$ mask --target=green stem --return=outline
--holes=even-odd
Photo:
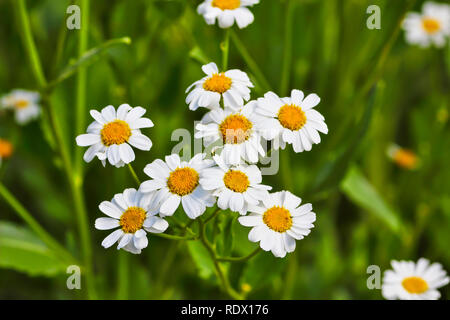
[[[130,172],[138,187],[140,186],[141,182],[134,169],[130,163],[129,162],[128,167]]]
[[[263,90],[267,91],[271,90],[271,87],[255,60],[251,56],[246,48],[235,32],[231,29],[230,32],[231,40],[244,60],[256,78],[259,84]]]
[[[76,111],[75,132],[78,134],[82,133],[86,127],[86,86],[87,72],[86,67],[80,67],[77,74],[76,103]],[[89,25],[89,0],[81,0],[81,8],[80,9],[82,13],[81,18],[81,28],[79,32],[78,57],[81,58],[87,49]],[[83,164],[82,155],[83,149],[81,148],[75,147],[75,170],[83,180],[83,175],[82,173],[83,169],[82,162]]]
[[[227,71],[228,67],[229,53],[230,33],[231,29],[229,28],[225,30],[225,35],[223,43],[221,45],[221,49],[223,53],[222,60],[222,68],[223,72]]]
[[[4,199],[10,206],[28,225],[36,234],[49,248],[54,250],[64,261],[70,264],[78,264],[75,258],[48,233],[33,217],[25,208],[9,191],[0,181],[0,194]]]
[[[216,217],[220,212],[221,210],[222,209],[218,208],[214,211],[214,213],[209,216],[204,222],[204,224],[206,224]]]
[[[43,89],[47,84],[36,48],[32,37],[30,23],[26,7],[25,0],[14,0],[13,2],[16,6],[18,14],[22,32],[21,33],[22,40],[24,44],[32,69],[34,75],[40,88]]]
[[[217,257],[218,262],[219,261],[228,262],[244,262],[250,259],[255,256],[263,250],[259,247],[258,247],[253,251],[249,254],[249,255],[241,257]]]
[[[172,240],[196,240],[199,238],[196,236],[184,236],[172,235],[161,233],[152,233],[153,236],[157,236],[158,237],[167,239]]]
[[[285,276],[284,283],[286,284],[283,289],[282,295],[282,299],[284,300],[289,299],[292,293],[292,290],[295,284],[297,268],[297,265],[296,252],[293,252],[291,257],[289,259],[286,274],[285,272]]]
[[[287,6],[285,18],[284,43],[284,53],[282,71],[280,89],[280,93],[283,97],[288,94],[288,87],[291,74],[292,54],[292,42],[293,18],[294,8],[296,1],[287,1]]]
[[[215,250],[206,238],[205,225],[201,218],[198,218],[200,237],[202,243],[207,250],[212,260],[218,277],[222,285],[222,289],[233,299],[241,300],[244,298],[232,288],[226,276],[223,271],[221,266],[218,260],[217,261],[217,256]]]
[[[43,92],[43,106],[45,111],[48,115],[50,126],[62,160],[69,184],[75,208],[82,245],[83,257],[83,262],[85,266],[85,271],[87,280],[88,294],[90,298],[96,298],[95,286],[94,286],[92,270],[92,255],[88,222],[87,215],[85,208],[84,199],[81,188],[82,182],[81,176],[74,173],[68,149],[53,112],[53,108],[50,107],[49,98],[45,92]],[[16,6],[19,16],[22,39],[33,70],[34,76],[42,92],[47,84],[37,52],[32,35],[25,3],[24,0],[12,1]]]
[[[117,299],[120,300],[124,300],[128,299],[129,285],[129,272],[130,274],[129,265],[129,253],[121,251],[120,249],[121,252],[119,252],[118,257],[118,284]]]

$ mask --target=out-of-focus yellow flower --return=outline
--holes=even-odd
[[[419,161],[419,157],[412,151],[398,146],[398,145],[393,144],[388,147],[388,149],[387,153],[389,158],[399,166],[405,169],[412,170],[416,169],[418,167]]]
[[[12,144],[8,141],[0,138],[0,164],[1,166],[2,159],[9,158],[12,154],[14,149]]]

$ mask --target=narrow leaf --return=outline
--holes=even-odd
[[[400,231],[400,221],[396,212],[390,207],[357,167],[353,166],[348,171],[340,186],[342,191],[356,204],[362,208],[370,212],[376,216],[395,232]]]

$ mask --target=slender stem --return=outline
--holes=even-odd
[[[263,250],[259,247],[258,247],[253,251],[249,254],[249,255],[241,257],[217,257],[218,262],[219,261],[228,262],[243,262],[248,260],[255,256]]]
[[[134,169],[130,163],[129,162],[128,167],[130,172],[138,187],[140,186],[141,182]]]
[[[244,298],[232,288],[227,278],[224,273],[220,264],[217,258],[215,250],[209,242],[206,237],[205,230],[205,225],[201,218],[198,218],[200,237],[201,242],[207,250],[210,255],[214,265],[217,275],[220,280],[222,285],[222,289],[231,297],[235,299],[241,300]]]
[[[76,111],[75,132],[78,134],[82,133],[85,129],[86,125],[86,86],[87,72],[86,67],[80,67],[78,71],[77,77],[76,100]],[[81,58],[87,49],[88,42],[89,20],[90,11],[89,0],[81,0],[81,28],[79,32],[78,57]],[[75,147],[75,172],[79,173],[80,176],[83,180],[82,152],[83,152],[82,148]]]
[[[293,19],[294,7],[297,2],[291,0],[286,3],[287,6],[285,18],[284,43],[284,53],[282,71],[280,89],[280,95],[285,96],[288,92],[288,87],[291,74],[292,54],[292,41]]]
[[[12,2],[16,5],[16,7],[18,12],[20,25],[22,30],[21,34],[23,43],[24,43],[32,69],[34,76],[36,79],[40,88],[44,88],[47,84],[36,48],[32,37],[30,23],[26,7],[25,0],[16,0]]]
[[[128,299],[129,287],[129,272],[130,274],[129,265],[129,253],[119,250],[122,251],[118,253],[118,284],[117,299],[121,300],[125,300]]]
[[[180,242],[172,243],[166,255],[162,266],[161,271],[156,282],[154,286],[158,295],[160,292],[163,297],[165,291],[163,290],[167,274],[171,269],[172,264],[174,263],[177,252],[183,243],[184,242],[178,241]],[[187,223],[182,232],[183,237],[189,231],[193,233],[189,228],[195,220],[192,220]]]
[[[296,257],[297,255],[295,251],[294,251],[289,259],[286,272],[285,271],[285,276],[284,281],[285,285],[283,289],[282,295],[282,299],[284,300],[289,299],[292,293],[292,290],[295,284],[296,277],[297,271],[297,261]]]
[[[48,115],[50,126],[62,160],[69,184],[75,208],[82,245],[83,259],[87,281],[88,294],[90,298],[96,298],[96,293],[93,280],[92,267],[92,252],[90,242],[89,226],[84,202],[84,198],[81,189],[82,181],[81,176],[74,173],[67,145],[60,130],[53,112],[53,108],[50,107],[49,98],[45,91],[43,94],[43,106]],[[47,84],[32,36],[26,6],[24,0],[12,1],[16,6],[19,16],[22,39],[33,70],[34,75],[42,92]]]
[[[232,30],[230,30],[231,39],[236,47],[238,51],[256,78],[263,90],[267,91],[272,89],[271,87],[258,65],[255,61],[251,56],[246,48],[235,32]]]
[[[204,224],[206,224],[216,217],[220,212],[222,210],[219,208],[217,208],[214,213],[209,216],[204,222]]]
[[[4,199],[10,206],[28,225],[36,234],[49,248],[54,250],[62,259],[68,263],[73,264],[78,264],[75,258],[48,233],[33,217],[27,210],[9,191],[0,181],[0,194]]]
[[[161,233],[152,233],[153,236],[155,236],[171,240],[197,240],[198,238],[198,236],[184,236],[172,235]]]
[[[230,28],[226,28],[228,29],[225,29],[225,35],[223,43],[221,45],[221,49],[223,53],[222,60],[222,68],[223,72],[227,71],[228,67],[229,53],[230,33]]]

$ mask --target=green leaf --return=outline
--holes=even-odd
[[[274,257],[271,252],[263,252],[258,255],[249,261],[242,275],[241,280],[241,285],[247,284],[253,289],[258,289],[258,288],[271,283],[276,277],[280,277],[285,266],[287,259],[282,259]]]
[[[211,277],[214,273],[214,265],[208,252],[206,248],[198,241],[188,241],[187,244],[190,253],[193,259],[199,270],[199,274],[201,278],[207,279]]]
[[[100,57],[100,55],[112,47],[121,44],[125,44],[129,45],[131,43],[131,39],[128,37],[122,37],[124,38],[113,39],[105,42],[97,47],[91,49],[85,53],[77,60],[73,63],[66,67],[58,77],[48,85],[48,88],[52,88],[61,82],[65,80],[71,76],[76,73],[79,68],[87,66],[91,64]]]
[[[195,47],[191,49],[189,53],[189,57],[195,60],[201,64],[206,64],[210,62],[211,61],[205,54],[199,46],[195,46]]]
[[[372,213],[376,216],[395,232],[399,232],[401,224],[397,213],[390,207],[357,167],[353,166],[348,171],[340,186],[341,190],[356,204],[362,208]]]
[[[12,223],[11,222],[0,222],[0,267],[5,268],[14,269],[18,271],[26,273],[32,276],[53,276],[66,272],[67,265],[63,262],[38,238],[29,230]]]
[[[234,235],[233,230],[234,222],[236,219],[235,214],[231,213],[232,212],[227,212],[227,214],[223,215],[219,225],[220,233],[219,237],[217,242],[218,250],[221,256],[230,256],[232,252],[234,243]]]

